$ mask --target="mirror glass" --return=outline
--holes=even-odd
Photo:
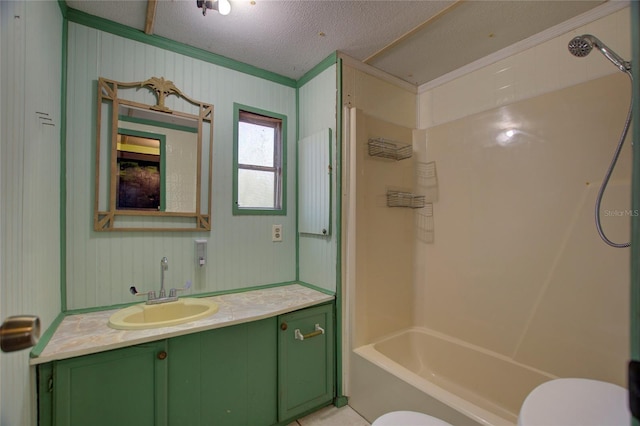
[[[161,147],[165,143],[161,135],[147,134],[136,134],[127,129],[119,129],[117,137],[117,166],[119,173],[116,192],[116,209],[127,209],[152,210],[166,211],[166,196],[164,192],[166,185],[162,182],[163,193],[161,198],[161,176],[164,181],[165,169],[161,172],[160,155]],[[165,156],[161,155],[163,160]]]
[[[121,83],[100,78],[96,173],[96,205],[94,217],[94,229],[100,231],[123,230],[210,230],[209,214],[210,206],[212,129],[213,107],[193,100],[180,93],[171,82],[170,91],[156,92],[158,103],[146,104],[138,101],[140,86],[144,87],[146,82],[136,83]],[[168,93],[183,101],[183,110],[178,110],[174,101],[171,109],[163,104]]]

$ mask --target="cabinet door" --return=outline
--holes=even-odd
[[[323,305],[279,316],[280,330],[278,335],[279,353],[278,366],[279,370],[279,420],[284,421],[331,401],[334,396],[334,353],[333,330],[333,312],[332,305]],[[319,329],[325,330],[323,334],[319,333]]]
[[[49,426],[53,425],[53,376],[53,363],[39,364],[36,369],[37,373],[37,387],[38,423],[37,421],[38,426]]]
[[[169,365],[169,424],[179,426],[221,426],[228,425],[265,426],[277,423],[277,344],[276,317],[169,339],[169,351],[171,358]]]
[[[54,423],[58,426],[115,426],[159,426],[166,425],[166,362],[162,353],[166,354],[166,341],[160,341],[56,362],[54,366]]]

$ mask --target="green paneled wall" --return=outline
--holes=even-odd
[[[62,18],[58,5],[54,2],[15,2],[1,1],[0,6],[0,159],[0,321],[13,314],[38,314],[44,328],[49,326],[60,310],[59,284],[60,268],[60,139],[61,117],[60,105],[61,59],[63,33]],[[0,425],[32,425],[31,387],[28,351],[0,355]]]
[[[336,291],[336,271],[338,235],[340,228],[336,222],[337,214],[337,172],[340,166],[337,161],[339,157],[336,115],[336,95],[337,87],[336,64],[329,67],[299,89],[299,139],[312,135],[326,128],[331,128],[333,137],[331,150],[332,158],[333,173],[331,185],[332,201],[331,222],[332,234],[328,237],[304,234],[299,237],[299,280],[332,291]]]
[[[165,255],[170,260],[165,282],[171,287],[182,286],[186,280],[193,280],[193,293],[221,291],[296,280],[295,205],[295,143],[289,144],[288,216],[232,216],[232,115],[234,102],[286,115],[292,124],[296,122],[296,89],[283,85],[74,23],[70,23],[68,48],[67,175],[67,219],[66,288],[68,309],[102,306],[133,301],[127,289],[133,283],[141,290],[159,287],[160,276],[159,261]],[[211,233],[161,233],[97,233],[92,230],[93,205],[96,81],[100,76],[121,81],[140,81],[153,76],[164,77],[172,81],[187,95],[213,104],[215,108],[214,127],[213,225]],[[194,258],[194,238],[208,238],[207,267],[196,268]],[[283,224],[284,241],[276,244],[271,241],[271,224]],[[295,142],[295,126],[289,126],[288,139]]]

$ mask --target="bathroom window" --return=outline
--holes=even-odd
[[[233,194],[234,198],[233,213],[237,215],[258,215],[262,214],[279,215],[286,214],[285,190],[286,174],[286,116],[265,111],[241,105],[234,104],[234,177]]]

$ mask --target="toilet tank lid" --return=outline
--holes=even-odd
[[[518,426],[532,426],[558,424],[569,426],[599,426],[603,425],[614,426],[618,425],[625,426],[630,425],[630,415],[627,404],[627,391],[622,387],[609,383],[595,380],[579,378],[564,378],[548,381],[538,386],[528,395],[522,406],[518,419]]]

